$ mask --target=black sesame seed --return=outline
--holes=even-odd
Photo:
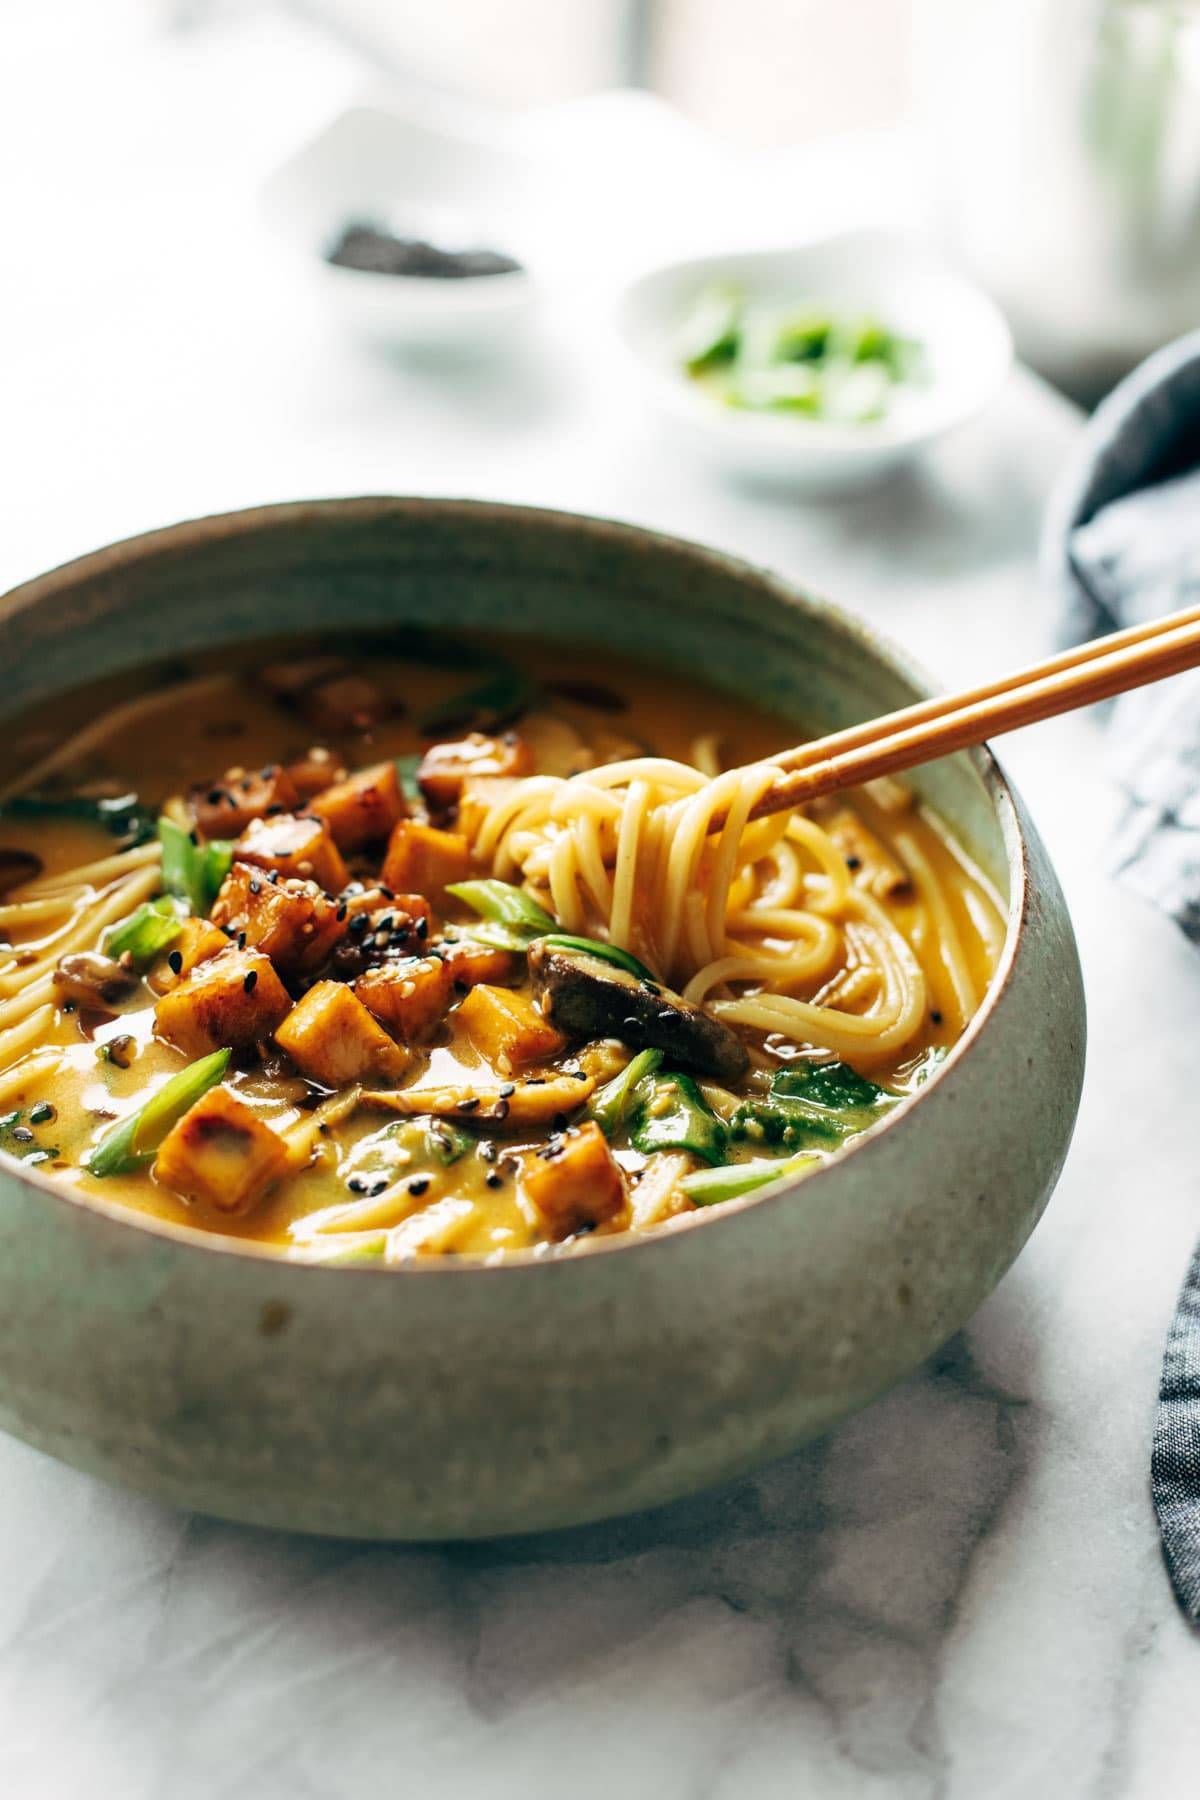
[[[33,1132],[27,1126],[17,1126],[11,1131],[12,1140],[23,1143],[32,1143],[35,1141]]]
[[[857,871],[862,865],[859,857],[851,855],[845,858],[847,868],[852,871]]]
[[[422,917],[416,921],[415,929],[418,939],[423,940],[427,937],[429,926],[428,918]]]
[[[261,881],[256,877],[251,879],[248,885],[248,890],[251,895],[256,896],[261,893]]]
[[[377,926],[377,930],[385,932],[392,930],[394,922],[394,918],[392,914],[388,913],[379,920]]]
[[[478,1153],[481,1159],[489,1163],[494,1162],[499,1152],[496,1145],[491,1139],[485,1139],[478,1145]]]
[[[375,1182],[369,1191],[371,1197],[377,1197],[385,1191],[388,1185],[388,1179],[384,1178]]]
[[[640,1022],[634,1018],[627,1018],[621,1021],[622,1032],[629,1032],[636,1035],[640,1029]]]
[[[222,789],[217,788],[210,791],[207,796],[207,803],[215,806],[221,802],[223,798],[229,798]]]
[[[426,1175],[420,1175],[411,1179],[408,1184],[408,1192],[415,1197],[424,1194],[431,1184],[431,1178]]]
[[[277,885],[280,879],[280,873],[277,869],[273,869],[268,872],[267,880],[273,885]]]
[[[359,913],[350,922],[348,929],[351,935],[362,936],[368,931],[370,923],[367,914]]]
[[[247,935],[245,930],[241,930],[237,932],[236,942],[238,950],[245,950],[247,941]]]
[[[465,995],[469,990],[469,984],[457,978],[453,983],[453,989],[454,993],[460,996]]]
[[[52,1121],[56,1116],[56,1109],[49,1102],[41,1102],[36,1104],[30,1109],[29,1118],[31,1124],[38,1125]]]
[[[366,1184],[360,1177],[351,1177],[347,1184],[350,1191],[356,1194],[363,1194],[366,1190]]]
[[[493,1110],[492,1117],[497,1120],[502,1120],[506,1118],[510,1110],[510,1104],[508,1100],[500,1097],[497,1101]]]
[[[177,975],[181,973],[183,964],[183,960],[182,953],[177,950],[173,950],[168,955],[167,959],[169,967],[173,973]]]
[[[940,1026],[943,1022],[943,1015],[940,1010],[934,1009],[930,1013],[931,1022],[936,1026]]]
[[[458,1103],[456,1111],[460,1113],[470,1113],[476,1111],[480,1105],[480,1098],[477,1096],[468,1096]]]
[[[511,1082],[506,1082],[501,1085],[499,1089],[499,1094],[501,1098],[509,1098],[516,1092],[515,1084]]]
[[[251,993],[256,985],[258,977],[257,970],[252,969],[246,975],[243,982],[243,991],[248,994]]]
[[[200,839],[196,830],[192,829],[188,834],[189,840],[193,846],[198,847]]]
[[[490,1169],[485,1176],[485,1185],[490,1188],[494,1189],[502,1186],[504,1181],[503,1175],[497,1169]]]
[[[571,1078],[581,1082],[586,1082],[589,1078],[586,1072],[581,1069],[572,1069],[565,1071]]]
[[[344,922],[347,916],[348,909],[346,901],[342,901],[337,907],[336,918],[339,923]]]

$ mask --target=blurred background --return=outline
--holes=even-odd
[[[1150,348],[1200,321],[1200,0],[568,0],[289,0],[153,0],[145,0],[147,18],[179,33],[202,33],[254,12],[293,11],[325,30],[403,90],[430,102],[442,97],[486,109],[525,108],[622,86],[650,90],[699,126],[743,147],[843,141],[851,161],[874,142],[882,169],[900,154],[911,171],[911,210],[1006,307],[1023,356],[1074,396],[1090,404]],[[779,194],[783,220],[793,196]]]

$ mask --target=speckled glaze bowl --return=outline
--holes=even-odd
[[[78,1201],[0,1154],[0,1426],[95,1474],[207,1513],[324,1533],[408,1539],[484,1536],[565,1525],[660,1503],[776,1456],[862,1406],[938,1346],[991,1290],[1033,1229],[1058,1176],[1075,1119],[1084,1057],[1084,1009],[1076,951],[1061,892],[1035,831],[989,755],[980,751],[924,770],[919,782],[1011,898],[1006,949],[985,1006],[929,1086],[830,1167],[789,1190],[698,1215],[665,1236],[607,1240],[565,1258],[488,1267],[462,1260],[390,1270],[304,1266]],[[185,524],[103,550],[21,587],[0,603],[0,652],[6,713],[82,680],[165,654],[290,629],[433,622],[604,643],[674,673],[695,674],[802,719],[838,726],[917,697],[920,680],[859,625],[768,575],[708,550],[601,521],[464,502],[376,498],[277,506]]]

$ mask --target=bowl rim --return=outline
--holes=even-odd
[[[1010,983],[1032,901],[1029,850],[1015,793],[989,746],[955,753],[970,760],[983,782],[999,825],[1009,873],[1008,912],[1001,955],[978,1009],[942,1063],[914,1093],[820,1167],[769,1188],[679,1216],[657,1230],[617,1234],[572,1245],[565,1254],[551,1246],[507,1252],[495,1259],[482,1255],[418,1258],[394,1265],[331,1263],[189,1225],[177,1224],[66,1185],[0,1151],[0,1173],[65,1207],[198,1253],[331,1277],[456,1279],[479,1273],[515,1277],[531,1270],[570,1270],[600,1257],[657,1251],[698,1230],[714,1231],[753,1210],[769,1211],[789,1201],[800,1187],[832,1180],[838,1169],[872,1155],[886,1136],[907,1122],[913,1110],[969,1056]],[[193,518],[132,535],[65,562],[0,594],[0,620],[29,609],[76,581],[96,579],[165,551],[179,551],[314,519],[440,516],[465,522],[512,519],[536,529],[646,549],[720,572],[833,627],[924,696],[939,691],[921,666],[872,625],[766,567],[720,548],[611,517],[490,500],[376,494],[267,503]]]
[[[868,455],[904,451],[928,444],[975,416],[998,394],[1011,369],[1014,351],[1012,333],[1003,315],[990,297],[931,248],[887,230],[864,228],[831,232],[811,239],[773,245],[734,246],[671,259],[646,268],[622,287],[614,308],[615,331],[624,357],[642,382],[652,387],[664,411],[733,448],[769,450],[783,458],[788,450],[803,458],[819,451]],[[753,270],[790,260],[818,259],[857,245],[903,258],[953,295],[956,308],[972,315],[974,337],[991,341],[985,376],[959,388],[935,383],[928,409],[900,424],[888,416],[858,425],[720,407],[688,381],[675,366],[659,362],[636,341],[636,315],[643,298],[660,284],[691,276],[697,283],[718,278],[722,272],[751,279]]]

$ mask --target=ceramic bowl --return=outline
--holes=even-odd
[[[1014,1258],[1046,1204],[1071,1137],[1083,1070],[1084,1012],[1077,956],[1060,889],[1036,833],[987,752],[932,765],[916,779],[1010,898],[1003,961],[979,1016],[925,1090],[830,1166],[791,1188],[693,1217],[666,1235],[606,1240],[567,1257],[486,1266],[463,1259],[397,1269],[317,1268],[84,1202],[0,1154],[0,1425],[57,1457],[172,1502],[245,1521],[363,1537],[454,1538],[545,1529],[641,1508],[733,1476],[825,1430],[910,1370],[965,1321]],[[19,588],[0,603],[5,712],[132,663],[281,630],[432,622],[602,643],[663,670],[701,677],[800,719],[838,726],[918,697],[923,683],[859,624],[771,576],[713,551],[598,520],[466,502],[375,498],[276,506],[188,523],[105,549]]]
[[[401,116],[385,108],[365,105],[348,109],[272,175],[260,195],[260,212],[269,231],[289,254],[298,278],[343,327],[378,342],[414,348],[487,350],[523,328],[537,295],[537,279],[531,268],[531,173],[528,161],[506,146],[414,116]],[[326,254],[349,223],[367,223],[406,238],[425,238],[445,248],[490,248],[514,255],[523,267],[513,272],[448,280],[379,274],[331,264]]]
[[[711,255],[668,264],[643,275],[624,292],[617,310],[617,326],[631,379],[679,442],[739,474],[785,482],[794,489],[816,493],[852,491],[879,481],[981,410],[1003,385],[1012,360],[1011,334],[995,304],[916,242],[880,232],[844,234],[794,248]],[[875,314],[892,330],[920,341],[925,353],[925,378],[901,388],[891,409],[881,420],[852,425],[728,407],[695,384],[678,366],[677,344],[681,324],[697,295],[714,283],[735,285],[750,298],[777,307],[827,306],[837,314]]]

